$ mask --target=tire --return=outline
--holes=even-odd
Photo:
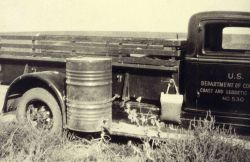
[[[45,133],[54,134],[61,134],[62,132],[62,115],[58,103],[53,95],[45,89],[43,88],[32,88],[23,94],[17,105],[17,120],[22,124],[26,124],[37,132],[43,132],[44,130],[48,131]],[[38,127],[42,126],[42,128]]]

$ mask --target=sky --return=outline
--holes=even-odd
[[[155,32],[187,32],[188,21],[191,15],[197,12],[218,10],[241,11],[246,11],[250,12],[250,0],[0,0],[0,32],[8,32],[41,31],[132,31]]]

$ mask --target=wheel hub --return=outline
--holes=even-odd
[[[27,118],[30,124],[35,128],[41,130],[50,130],[52,128],[53,124],[53,119],[52,114],[49,108],[45,103],[37,101],[32,101],[32,102],[28,104],[27,109]]]

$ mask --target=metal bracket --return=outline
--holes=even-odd
[[[26,63],[24,69],[23,74],[25,74],[29,73],[29,65],[27,64]]]
[[[125,101],[126,102],[130,100],[129,85],[129,73],[126,73],[125,76],[123,89],[122,94],[122,99],[123,101],[121,106],[123,107],[125,105]]]

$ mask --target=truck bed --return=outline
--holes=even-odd
[[[111,56],[113,59],[113,66],[130,67],[134,68],[167,70],[176,71],[178,67],[178,59],[186,48],[186,40],[180,39],[145,38],[141,37],[125,37],[103,36],[91,36],[61,35],[46,35],[36,34],[32,34],[26,34],[22,35],[18,34],[4,34],[0,35],[1,42],[0,59],[29,60],[36,61],[65,62],[65,58],[84,56],[94,56],[98,55],[105,56]]]

